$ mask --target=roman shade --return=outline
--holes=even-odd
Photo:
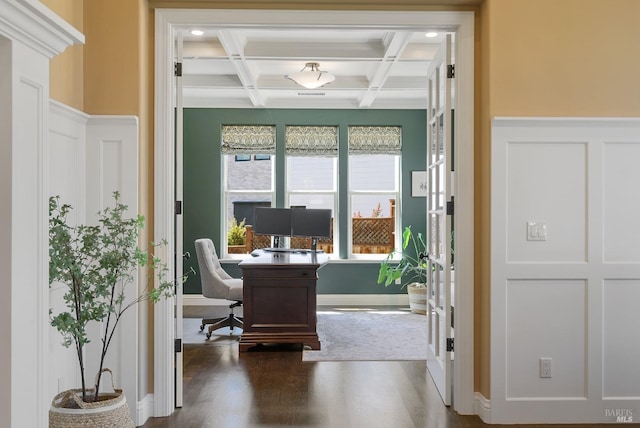
[[[276,129],[275,126],[265,125],[222,125],[222,153],[231,155],[236,154],[275,154]]]
[[[370,154],[381,154],[400,155],[402,146],[401,135],[401,127],[397,126],[349,126],[349,154],[355,155]]]
[[[286,155],[291,156],[314,156],[337,157],[338,153],[338,126],[285,126]]]

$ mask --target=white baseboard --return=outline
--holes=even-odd
[[[408,294],[321,294],[317,296],[317,306],[324,306],[337,305],[342,306],[399,306],[408,305]],[[229,301],[222,299],[214,299],[206,298],[200,294],[196,295],[191,294],[187,295],[183,295],[183,306],[229,306]]]
[[[474,409],[474,414],[478,415],[483,422],[487,424],[491,424],[491,401],[478,392],[474,392],[474,401],[473,405]]]
[[[136,426],[141,426],[145,424],[148,419],[152,416],[153,412],[153,394],[147,394],[142,400],[137,402],[136,417]]]

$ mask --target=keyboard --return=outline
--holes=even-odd
[[[292,248],[282,248],[272,247],[269,247],[261,249],[266,252],[281,253],[296,253],[305,254],[310,252],[312,251],[308,249]],[[317,250],[316,253],[323,253],[323,251],[321,250]]]

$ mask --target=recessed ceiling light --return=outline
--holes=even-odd
[[[204,31],[200,30],[191,30],[190,33],[195,36],[202,36],[204,33]]]
[[[424,37],[431,38],[437,37],[438,33],[436,32],[427,32]]]

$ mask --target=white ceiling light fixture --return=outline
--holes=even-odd
[[[438,34],[439,33],[431,31],[433,32],[428,32],[424,35],[428,38],[433,38],[438,36]]]
[[[301,71],[290,74],[284,77],[293,81],[297,84],[308,89],[313,89],[321,87],[334,81],[336,76],[326,71],[321,71],[319,68],[319,63],[315,62],[307,62]]]
[[[202,36],[204,33],[204,31],[196,29],[194,29],[190,31],[191,34],[195,36]]]

